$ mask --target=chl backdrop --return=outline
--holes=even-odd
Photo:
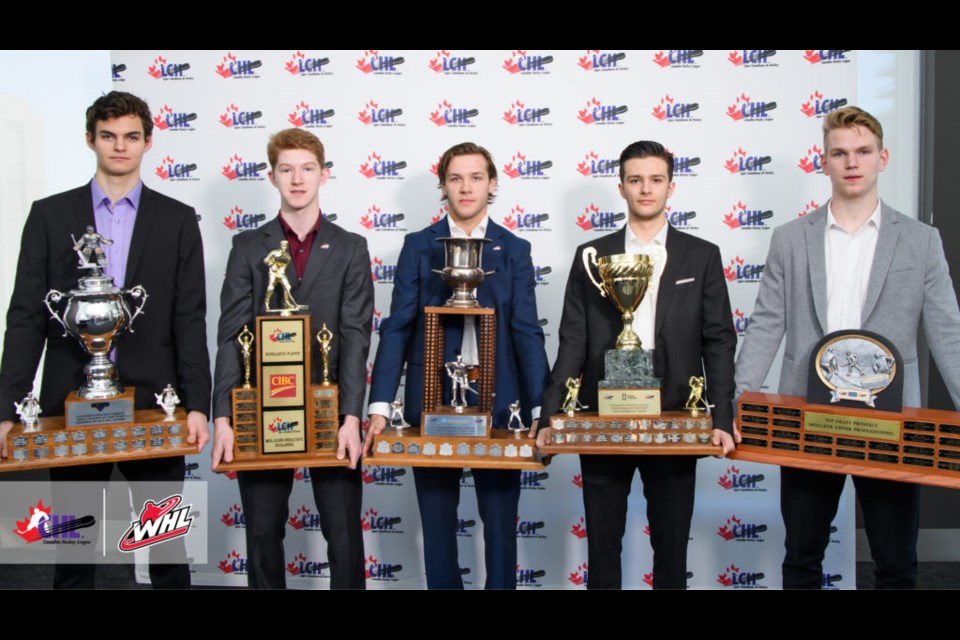
[[[332,178],[320,193],[325,218],[368,238],[376,293],[371,360],[377,346],[376,328],[389,312],[393,275],[404,234],[425,227],[445,214],[435,175],[439,155],[452,144],[473,140],[493,152],[499,174],[498,196],[490,218],[532,243],[538,307],[551,363],[555,357],[565,281],[577,245],[623,226],[627,209],[617,190],[619,153],[629,142],[647,138],[662,142],[676,155],[676,189],[666,214],[671,225],[720,245],[733,310],[732,322],[741,336],[749,322],[772,229],[811,212],[829,196],[829,181],[821,172],[821,117],[838,106],[855,103],[855,52],[834,50],[488,51],[299,50],[281,51],[114,51],[113,86],[147,98],[157,125],[144,173],[148,185],[198,208],[207,268],[209,345],[214,349],[220,288],[232,236],[266,223],[278,213],[278,196],[267,179],[267,135],[292,125],[315,132],[324,142]],[[778,507],[778,468],[710,459],[699,462],[697,503],[690,543],[690,588],[777,588],[780,584],[783,532]],[[560,455],[545,471],[524,473],[517,534],[520,542],[518,581],[521,588],[584,588],[589,579],[578,460]],[[364,526],[368,583],[371,588],[423,586],[421,527],[409,468],[364,467]],[[244,517],[233,478],[211,474],[207,453],[189,460],[188,478],[210,481],[210,508],[220,519],[208,522],[210,565],[195,566],[194,583],[245,585]],[[326,551],[309,491],[310,470],[300,469],[291,500],[286,546],[290,587],[327,587]],[[623,557],[625,587],[649,588],[652,562],[644,503],[638,479],[632,493]],[[462,480],[460,544],[463,579],[469,587],[483,586],[482,535],[469,469]],[[854,588],[854,528],[849,499],[836,520],[825,569],[825,586]],[[775,385],[779,363],[767,382]]]

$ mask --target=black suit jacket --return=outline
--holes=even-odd
[[[667,263],[660,281],[655,321],[654,371],[662,381],[661,405],[664,411],[682,409],[689,395],[689,376],[706,375],[706,397],[713,406],[713,426],[732,433],[732,400],[734,388],[734,357],[737,341],[731,318],[731,310],[718,247],[701,239],[675,230],[670,227],[666,239]],[[616,338],[623,326],[620,313],[608,298],[604,298],[589,280],[582,261],[585,247],[596,247],[598,257],[625,253],[625,228],[578,247],[567,284],[560,330],[560,344],[549,387],[544,394],[543,415],[550,416],[557,412],[566,393],[565,382],[568,377],[583,377],[579,399],[595,411],[598,401],[597,382],[604,377],[604,352],[615,347]]]
[[[300,304],[308,305],[311,318],[311,341],[324,322],[334,336],[329,359],[330,376],[339,386],[339,412],[345,415],[362,416],[367,379],[367,360],[370,343],[374,295],[367,244],[361,236],[346,231],[328,220],[323,220],[314,239],[302,281],[298,281],[293,263],[288,264],[287,273],[294,299]],[[269,280],[268,269],[263,260],[268,252],[278,248],[284,236],[279,220],[275,218],[264,226],[235,236],[221,293],[221,314],[218,331],[214,400],[214,417],[232,417],[231,390],[242,383],[242,361],[237,337],[246,323],[253,332],[255,315],[264,315],[264,297]],[[314,343],[312,350],[312,376],[314,385],[322,380],[322,363],[319,346]]]
[[[194,209],[144,186],[133,232],[124,283],[125,289],[140,283],[149,295],[142,314],[133,322],[133,331],[116,342],[118,374],[123,385],[136,387],[136,408],[155,408],[154,394],[170,383],[176,388],[184,408],[209,414],[211,382],[205,320],[206,304],[202,240]],[[65,293],[76,288],[80,275],[77,255],[72,249],[71,233],[78,239],[88,225],[95,225],[90,184],[34,202],[24,228],[14,291],[8,311],[3,356],[0,365],[0,420],[14,420],[13,401],[19,401],[30,389],[43,350],[46,345],[40,400],[44,415],[63,415],[63,399],[84,382],[83,365],[90,360],[74,337],[64,336],[62,327],[48,315],[42,300],[51,288]]]

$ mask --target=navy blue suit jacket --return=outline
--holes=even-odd
[[[509,416],[508,405],[515,400],[521,400],[525,424],[529,426],[530,408],[540,405],[549,374],[549,365],[545,353],[543,332],[538,323],[535,293],[535,283],[530,244],[488,220],[486,237],[491,241],[483,248],[482,265],[485,271],[493,271],[477,289],[476,296],[481,306],[496,309],[497,332],[493,425],[505,428]],[[415,426],[419,424],[422,410],[424,334],[425,316],[422,311],[425,306],[443,306],[453,291],[432,269],[444,268],[444,247],[437,239],[450,236],[449,219],[445,218],[421,231],[406,235],[397,265],[390,314],[380,325],[380,341],[373,369],[370,402],[391,402],[395,399],[404,365],[407,365],[404,400],[404,417]],[[447,319],[444,361],[454,360],[461,343],[462,324],[456,316]],[[444,393],[445,402],[449,402],[449,387],[447,383]]]

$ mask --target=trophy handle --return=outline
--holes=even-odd
[[[590,267],[591,265],[595,266],[597,265],[596,258],[597,250],[593,247],[588,247],[584,249],[582,256],[583,264],[586,272],[591,282],[597,287],[600,292],[602,297],[606,297],[606,293],[601,283],[596,280]]]
[[[63,336],[69,335],[66,325],[58,313],[52,308],[51,303],[58,304],[63,297],[63,293],[55,289],[51,289],[45,296],[43,301],[52,317],[60,323],[64,330]]]
[[[435,269],[431,269],[432,272],[442,276],[443,274],[444,276],[444,270],[433,268]]]
[[[146,290],[139,284],[124,292],[124,293],[134,298],[139,298],[140,302],[134,312],[129,319],[127,327],[130,333],[133,333],[132,325],[135,318],[141,314],[148,297]]]

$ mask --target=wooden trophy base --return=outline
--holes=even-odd
[[[544,465],[537,453],[534,441],[527,437],[528,431],[516,432],[504,429],[491,429],[489,437],[453,436],[422,436],[420,428],[410,427],[400,430],[389,427],[377,437],[372,455],[367,458],[368,464],[386,466],[503,469],[543,469]]]
[[[905,408],[899,412],[811,404],[799,396],[748,392],[740,396],[738,418],[742,441],[730,458],[828,472],[955,488],[960,488],[960,413],[927,409]]]
[[[658,455],[721,455],[724,448],[711,444],[712,421],[709,415],[702,413],[694,419],[689,412],[670,411],[655,415],[615,416],[600,416],[595,412],[578,412],[573,417],[555,416],[550,420],[551,439],[549,444],[539,448],[543,454]]]
[[[6,438],[8,458],[0,460],[0,472],[82,465],[188,455],[198,453],[197,447],[187,443],[186,412],[178,407],[171,422],[161,410],[139,410],[134,413],[133,421],[68,427],[64,416],[43,418],[28,431],[22,423],[16,424]]]

